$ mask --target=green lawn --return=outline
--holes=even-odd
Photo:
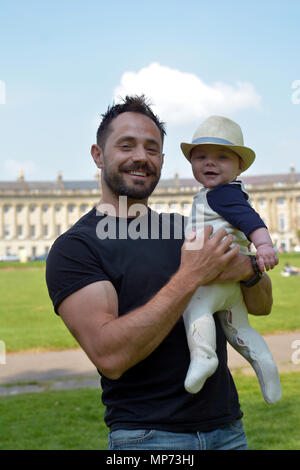
[[[78,390],[58,392],[54,391],[32,394],[27,394],[0,398],[1,433],[0,438],[0,450],[9,449],[39,450],[106,449],[108,431],[104,423],[104,408],[100,401],[100,391],[92,389],[83,389]],[[241,406],[244,413],[244,423],[248,439],[249,448],[257,450],[300,450],[300,429],[299,425],[300,407],[300,373],[281,374],[281,378],[284,395],[281,401],[272,406],[266,405],[262,398],[256,378],[247,376],[238,375],[234,377],[240,397]]]
[[[300,372],[281,374],[281,382],[283,393],[282,399],[277,403],[273,405],[267,405],[262,399],[256,377],[251,377],[239,375],[234,375],[234,379],[236,384],[240,399],[241,407],[244,413],[243,421],[248,439],[248,444],[250,449],[263,450],[300,450],[300,428],[299,424],[300,408]]]
[[[1,322],[0,339],[5,342],[7,352],[26,350],[31,350],[64,349],[78,347],[78,345],[66,328],[59,317],[54,313],[45,282],[45,264],[37,268],[35,264],[22,269],[19,264],[17,268],[4,269],[0,269],[0,314]]]
[[[272,312],[269,316],[259,317],[249,316],[249,319],[253,327],[263,334],[275,332],[280,332],[300,329],[300,276],[296,276],[282,277],[281,272],[285,263],[288,262],[292,265],[296,266],[300,268],[300,253],[295,254],[281,254],[279,257],[280,263],[274,270],[267,272],[272,281],[273,291],[273,305]]]
[[[33,262],[23,265],[19,263],[2,263],[0,265],[0,316],[1,320],[0,339],[5,342],[7,352],[26,350],[57,350],[78,347],[76,342],[63,324],[60,318],[53,312],[53,308],[49,298],[45,282],[45,262]],[[287,261],[300,267],[300,254],[286,255],[280,255],[280,265],[270,272],[273,284],[274,298],[274,307],[270,316],[258,317],[250,316],[250,320],[253,327],[263,334],[268,333],[300,329],[300,300],[299,296],[300,282],[300,276],[284,278],[279,274],[285,263]]]
[[[78,390],[55,392],[46,392],[13,396],[0,398],[1,433],[0,438],[0,450],[6,449],[21,450],[38,450],[105,449],[107,445],[107,429],[104,423],[104,408],[100,401],[100,391],[95,389],[82,389]]]

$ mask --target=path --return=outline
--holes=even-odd
[[[11,353],[6,355],[6,364],[0,364],[0,395],[14,395],[18,393],[38,392],[45,390],[61,390],[85,387],[99,387],[99,376],[95,367],[81,349],[40,353]],[[291,371],[300,371],[300,330],[295,332],[264,336],[278,366],[280,372]],[[252,369],[244,358],[229,346],[228,348],[229,366],[233,373],[238,369],[247,374],[254,374]]]

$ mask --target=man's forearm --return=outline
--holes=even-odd
[[[106,323],[101,330],[99,341],[102,350],[105,350],[105,356],[100,366],[103,373],[107,376],[113,379],[117,379],[127,370],[144,359],[156,349],[169,333],[181,316],[194,292],[180,273],[176,273],[166,286],[163,287],[155,296],[142,306],[116,319]]]
[[[272,287],[271,280],[265,272],[264,275],[260,281],[252,287],[248,288],[241,284],[241,288],[246,306],[249,313],[255,315],[266,315],[270,314],[272,307],[273,302],[272,291]]]

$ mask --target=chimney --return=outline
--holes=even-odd
[[[296,182],[296,178],[295,169],[294,165],[291,165],[290,168],[290,177],[289,179],[291,183],[295,183]]]

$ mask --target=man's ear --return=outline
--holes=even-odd
[[[93,144],[91,148],[91,154],[96,165],[99,169],[102,169],[103,167],[103,153],[101,147],[96,144]]]

